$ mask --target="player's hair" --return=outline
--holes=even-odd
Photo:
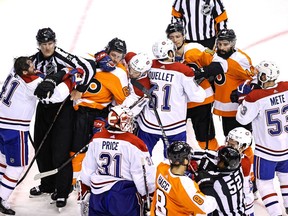
[[[31,59],[30,58],[26,56],[20,56],[22,57],[15,58],[14,61],[14,72],[19,75],[21,76],[23,73],[23,71],[28,71],[29,67],[30,67],[27,61]]]

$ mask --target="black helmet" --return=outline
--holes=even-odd
[[[105,49],[108,55],[111,51],[117,51],[124,54],[125,55],[127,51],[126,44],[124,40],[121,40],[116,37],[117,38],[112,39],[108,44]]]
[[[55,41],[56,39],[56,35],[54,31],[50,28],[49,27],[47,28],[43,28],[38,30],[38,32],[36,36],[36,41],[37,39],[38,43],[45,43],[49,41]]]
[[[230,29],[224,29],[220,30],[217,36],[217,40],[223,40],[234,41],[236,40],[236,36],[234,30]]]
[[[167,150],[167,155],[170,162],[170,163],[176,165],[182,165],[185,159],[190,160],[192,153],[192,148],[186,142],[180,141],[176,141],[170,144]]]
[[[184,27],[182,23],[183,22],[175,22],[177,23],[172,23],[168,25],[166,31],[167,36],[168,38],[170,34],[176,32],[181,32],[184,37]]]
[[[223,161],[224,167],[220,167],[220,170],[227,171],[232,171],[238,168],[240,164],[241,158],[239,151],[230,146],[226,146],[218,150],[218,156],[219,160],[218,164]]]

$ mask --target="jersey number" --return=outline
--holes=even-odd
[[[122,155],[120,154],[116,154],[112,156],[111,154],[107,153],[101,153],[99,156],[99,160],[102,161],[103,161],[100,167],[98,167],[98,173],[101,175],[109,175],[121,178],[121,161]]]
[[[16,80],[12,81],[10,84],[10,86],[8,86],[8,84],[12,77],[12,75],[10,74],[5,81],[0,94],[0,99],[4,105],[8,106],[8,108],[11,104],[11,99],[16,89],[19,85],[20,83]],[[4,94],[6,93],[6,95],[4,98]]]
[[[240,176],[240,174],[238,170],[235,174],[236,176],[229,181],[228,180],[227,185],[229,189],[231,195],[232,195],[238,192],[243,187],[242,180]]]
[[[163,215],[167,215],[166,202],[166,197],[163,191],[159,189],[157,189],[156,191],[157,195],[156,193],[157,196],[155,209],[156,211],[160,211]]]
[[[171,105],[169,104],[170,100],[171,90],[171,85],[169,84],[167,84],[162,87],[163,94],[163,98],[161,106],[161,110],[164,111],[170,111],[171,109]],[[154,83],[151,84],[154,86],[156,86],[152,93],[151,94],[153,102],[151,101],[149,102],[149,106],[152,110],[153,108],[153,104],[155,107],[157,109],[161,102],[159,100],[157,93],[154,93],[154,91],[159,91],[159,87],[158,84]],[[153,103],[154,101],[154,104]]]
[[[281,109],[278,107],[274,109],[266,110],[266,121],[268,126],[272,126],[269,128],[268,129],[268,133],[272,136],[279,136],[283,131],[287,133],[288,133],[288,124],[286,124],[281,121],[281,119],[277,118],[278,113],[279,114],[285,116],[286,123],[288,122],[288,105],[284,105]]]

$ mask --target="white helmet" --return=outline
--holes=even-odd
[[[108,124],[113,127],[119,129],[124,132],[131,132],[132,134],[134,127],[133,116],[132,111],[128,108],[121,105],[117,105],[119,106],[112,107],[108,115]]]
[[[228,134],[226,138],[226,146],[227,144],[229,139],[231,139],[237,142],[238,144],[237,148],[236,146],[233,147],[240,151],[243,151],[249,147],[252,143],[252,136],[251,132],[243,127],[237,127],[233,129],[232,129]]]
[[[270,61],[261,61],[255,68],[257,72],[258,70],[258,80],[260,81],[262,86],[263,86],[263,84],[269,81],[273,81],[278,79],[280,73],[279,69],[275,63]],[[266,80],[262,80],[262,75],[265,74],[266,76]]]
[[[147,54],[143,53],[139,53],[132,57],[128,64],[130,69],[129,72],[131,71],[133,74],[133,71],[140,73],[140,77],[141,76],[151,68],[152,64],[152,60]]]
[[[168,53],[171,51],[173,52],[173,59],[175,56],[175,45],[170,39],[164,38],[166,39],[160,40],[154,43],[152,47],[152,51],[156,59],[162,59],[171,58]]]

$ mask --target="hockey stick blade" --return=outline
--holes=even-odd
[[[34,177],[34,180],[36,180],[49,176],[53,175],[57,173],[58,173],[58,169],[53,169],[55,170],[52,170],[36,174]]]

